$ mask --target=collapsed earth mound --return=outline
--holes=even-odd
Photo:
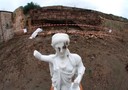
[[[97,34],[90,34],[86,35],[82,34],[81,36],[78,32],[78,34],[69,34],[70,36],[71,42],[69,46],[70,51],[79,54],[82,58],[84,64],[86,68],[86,71],[82,80],[82,85],[84,90],[128,90],[128,77],[127,79],[128,73],[127,69],[128,61],[128,39],[126,34],[127,33],[123,31],[118,34],[114,34],[104,35],[101,36]],[[44,35],[46,36],[40,35],[33,40],[28,39],[30,35],[24,35],[20,36],[17,36],[12,39],[11,40],[0,45],[0,90],[49,90],[51,85],[51,78],[50,76],[48,63],[42,62],[33,57],[33,52],[35,49],[39,51],[43,54],[50,54],[54,53],[54,49],[51,46],[51,36],[53,35]]]

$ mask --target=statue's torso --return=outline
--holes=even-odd
[[[73,77],[75,73],[75,69],[71,62],[70,58],[68,57],[63,59],[63,60],[58,57],[54,57],[53,59],[52,70],[51,69],[52,73],[52,82],[55,86],[56,85],[61,87],[58,87],[62,89],[60,90],[64,90],[61,88],[63,86],[63,88],[70,88],[72,80],[72,76]],[[67,90],[69,89],[64,89]]]

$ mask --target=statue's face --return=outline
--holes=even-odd
[[[67,47],[67,44],[63,42],[59,43],[55,45],[55,49],[57,53],[57,54],[62,55],[64,55],[66,51]]]

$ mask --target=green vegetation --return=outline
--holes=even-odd
[[[28,4],[23,7],[24,14],[28,14],[28,12],[32,9],[36,9],[41,8],[38,4],[31,2],[30,3],[26,3]]]
[[[120,30],[121,31],[125,28],[126,24],[126,23],[118,21],[111,20],[107,19],[106,18],[102,24],[103,27],[107,27],[114,30]]]

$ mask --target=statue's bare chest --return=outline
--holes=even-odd
[[[56,58],[55,60],[55,64],[56,63],[54,67],[55,67],[60,70],[62,70],[66,72],[72,72],[73,71],[73,67],[71,63],[69,58],[59,59],[61,58]]]

